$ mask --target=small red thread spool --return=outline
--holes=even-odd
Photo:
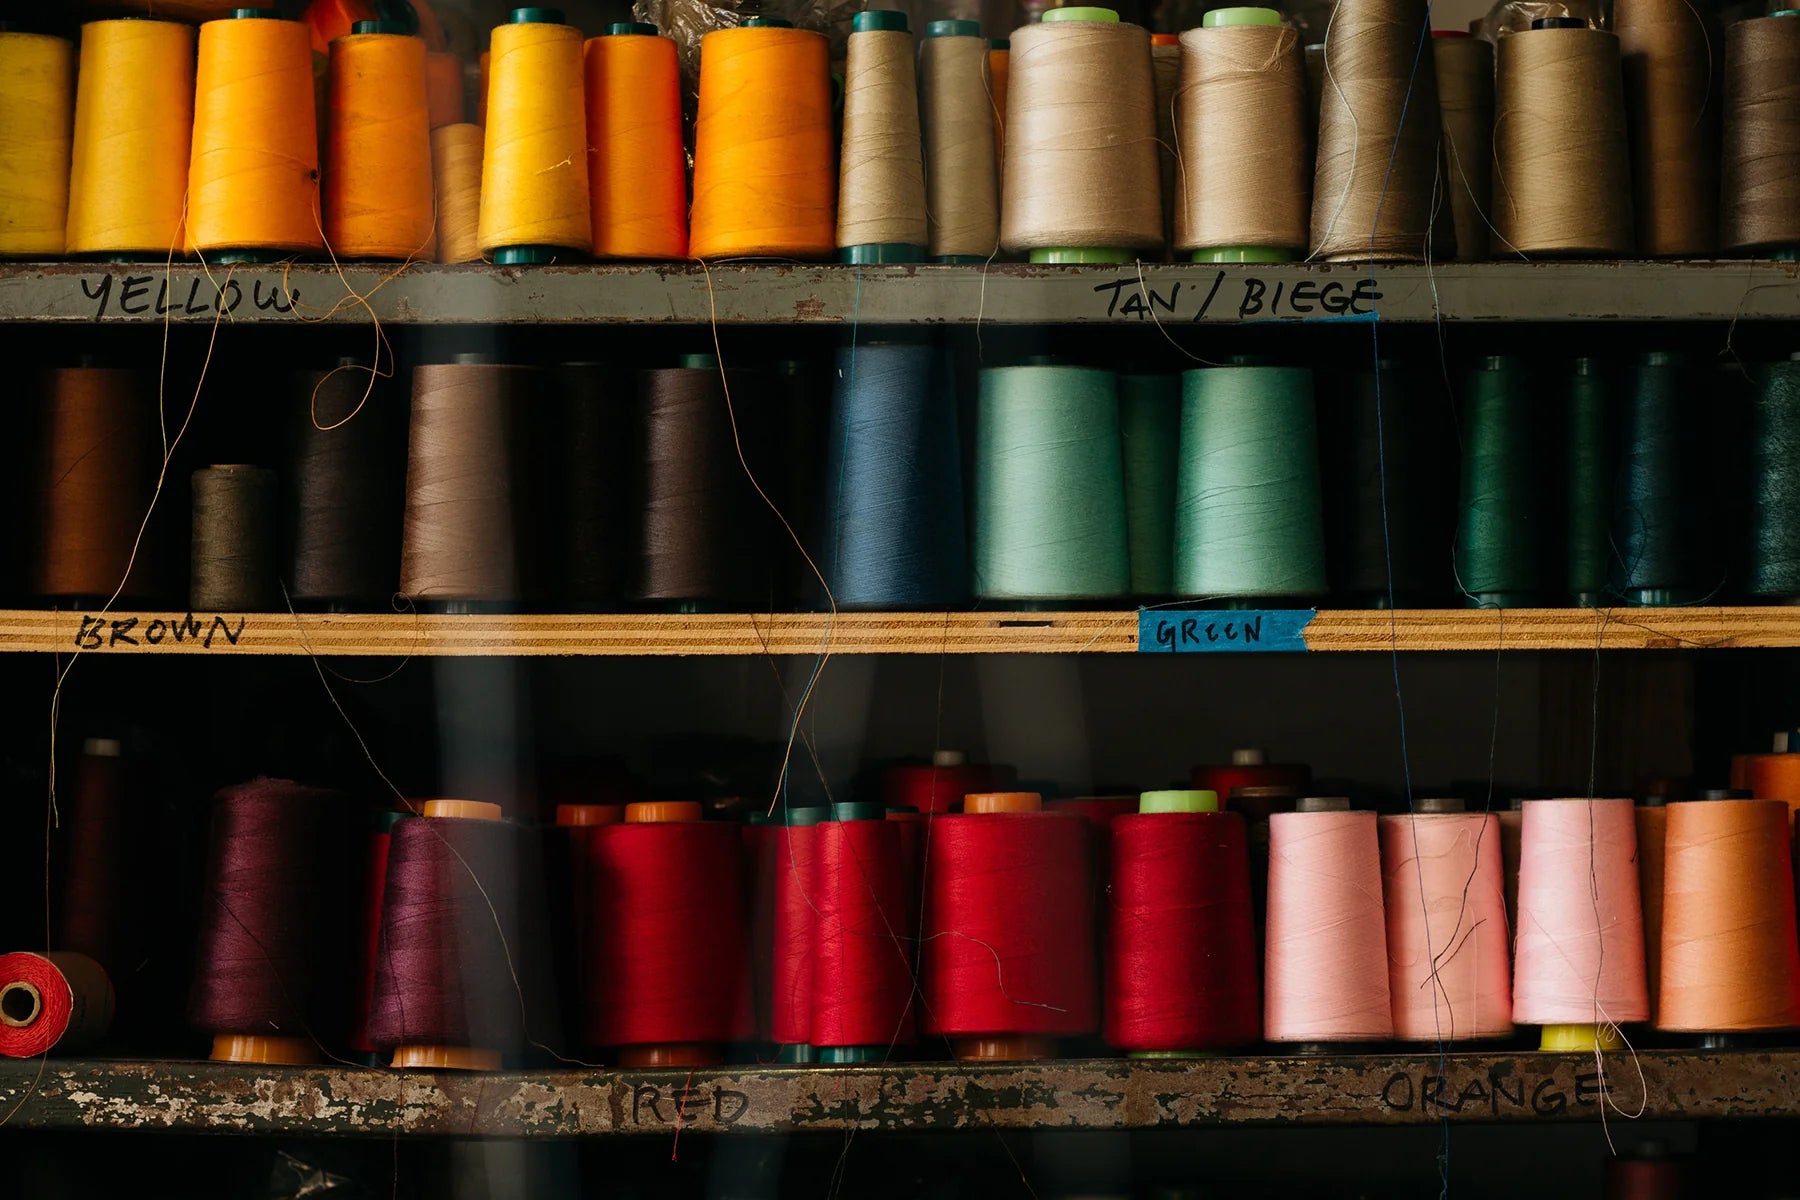
[[[348,948],[355,944],[344,847],[354,844],[349,804],[343,795],[282,780],[259,779],[220,791],[214,799],[206,891],[203,898],[189,1017],[194,1028],[214,1035],[212,1057],[218,1061],[303,1064],[318,1061],[320,1047],[342,1042],[353,996],[344,985],[351,964]]]
[[[376,1048],[368,1037],[368,1024],[373,1003],[391,834],[394,826],[405,814],[394,811],[382,811],[375,814],[372,822],[365,868],[363,899],[364,937],[359,952],[359,982],[356,1013],[352,1028],[351,1047],[364,1054],[373,1054]]]
[[[1011,1061],[1055,1056],[1057,1038],[1091,1034],[1097,1026],[1096,968],[1089,872],[1090,834],[1083,818],[1042,812],[1037,793],[990,793],[965,796],[964,814],[935,817],[926,846],[924,915],[920,974],[926,1032],[949,1036],[957,1059]]]
[[[739,827],[721,822],[701,822],[698,802],[659,802],[628,805],[624,823],[593,831],[593,904],[585,1029],[589,1044],[617,1048],[620,1067],[711,1066],[722,1061],[724,1044],[749,1038],[751,1030],[746,944],[744,849]]]
[[[785,809],[782,824],[775,827],[774,920],[771,953],[771,1035],[781,1045],[780,1062],[811,1062],[809,1039],[812,1014],[814,957],[819,937],[816,922],[819,888],[820,824],[831,815],[826,806],[810,806]]]
[[[1244,817],[1218,811],[1217,795],[1204,791],[1145,792],[1139,813],[1113,821],[1105,1018],[1106,1042],[1140,1057],[1190,1057],[1257,1041],[1262,1028]]]
[[[422,816],[401,819],[392,830],[383,907],[383,925],[369,1035],[376,1047],[391,1048],[395,1068],[496,1070],[523,1046],[526,1034],[520,992],[535,982],[514,946],[518,937],[519,849],[517,828],[503,820],[500,805],[477,801],[434,798],[422,804]]]
[[[1215,791],[1228,809],[1234,807],[1230,801],[1233,791],[1240,788],[1277,787],[1295,789],[1296,796],[1311,783],[1311,768],[1304,764],[1270,764],[1263,749],[1233,749],[1229,764],[1199,764],[1191,769],[1190,780],[1192,788]]]
[[[46,955],[16,952],[0,955],[0,1057],[29,1058],[48,1054],[53,1050],[72,1052],[103,1038],[110,1026],[114,1011],[113,988],[103,968],[89,956],[71,952],[54,952]]]
[[[890,767],[885,775],[884,802],[888,808],[910,807],[927,816],[956,811],[965,795],[995,792],[1010,783],[1014,775],[1010,768],[967,763],[961,751],[941,750],[934,753],[932,765]]]
[[[914,1038],[911,914],[900,824],[888,820],[880,803],[834,803],[831,820],[818,826],[817,912],[810,1038],[817,1061],[825,1063],[869,1062],[884,1059],[892,1046],[911,1044]]]

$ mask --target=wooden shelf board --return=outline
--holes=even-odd
[[[1139,650],[1139,611],[784,614],[566,614],[488,615],[111,612],[0,610],[0,652],[374,656],[527,656],[817,655],[827,648],[839,654],[1128,653]],[[1800,646],[1800,608],[1772,606],[1640,609],[1532,609],[1322,610],[1302,616],[1305,648],[1316,652],[1555,650],[1661,650]],[[1143,613],[1153,621],[1193,619],[1200,632],[1243,615],[1158,608]],[[1259,649],[1299,648],[1278,642]]]
[[[1800,318],[1800,265],[1773,261],[1448,263],[1409,265],[1336,264],[1056,266],[1026,264],[851,266],[815,264],[586,264],[540,267],[298,264],[233,268],[174,262],[0,264],[0,323],[191,324],[474,324],[1076,324],[1161,326],[1175,335],[1182,327],[1277,320],[1306,322],[1557,321],[1634,320],[1723,321]]]
[[[12,1112],[11,1128],[162,1129],[265,1134],[559,1137],[724,1132],[936,1131],[1038,1128],[1119,1130],[1232,1125],[1405,1125],[1448,1119],[1467,1122],[1598,1121],[1608,1087],[1616,1110],[1658,1119],[1800,1116],[1800,1050],[1724,1052],[1660,1051],[1608,1055],[1603,1076],[1593,1056],[1512,1052],[1309,1057],[1241,1057],[1165,1063],[1089,1060],[1010,1065],[955,1064],[643,1071],[569,1070],[476,1074],[405,1072],[349,1067],[264,1067],[192,1062],[14,1060],[0,1063],[0,1113]]]

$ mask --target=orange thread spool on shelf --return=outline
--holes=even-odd
[[[712,31],[702,39],[698,114],[695,127],[694,191],[689,252],[696,258],[769,257],[823,258],[834,254],[836,236],[836,172],[828,41],[822,34],[792,28],[775,18],[750,18],[742,27]]]
[[[1800,1027],[1800,952],[1797,943],[1788,810],[1782,802],[1764,799],[1690,801],[1668,807],[1664,866],[1661,986],[1655,1024],[1661,1030],[1724,1033]]]
[[[589,39],[584,50],[593,251],[598,258],[679,259],[688,255],[686,187],[676,44],[650,24],[629,22],[610,25],[603,36]]]
[[[331,252],[339,258],[431,258],[435,256],[431,146],[426,95],[426,54],[422,40],[402,33],[397,22],[357,22],[352,33],[331,42],[324,198],[325,232]]]
[[[491,33],[491,59],[479,237],[482,251],[500,264],[548,263],[573,252],[588,253],[592,246],[582,55],[581,31],[561,23],[561,12],[547,8],[515,8],[512,23],[496,27]]]
[[[260,261],[295,252],[318,252],[324,248],[319,212],[318,145],[309,27],[255,10],[243,10],[256,15],[207,22],[200,29],[188,204],[188,231],[192,249],[222,261]]]
[[[1747,786],[1756,798],[1781,800],[1789,806],[1790,814],[1800,810],[1800,752],[1762,754],[1749,756],[1746,766]]]
[[[194,29],[172,21],[112,20],[84,25],[74,127],[66,249],[69,254],[179,254],[184,246],[183,210],[186,199],[193,118]],[[145,96],[158,96],[159,103],[145,104]]]
[[[436,128],[430,134],[436,209],[437,258],[440,263],[455,263],[479,260],[481,256],[478,229],[483,169],[484,133],[479,124],[459,123]]]

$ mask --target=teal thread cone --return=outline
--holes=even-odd
[[[1608,439],[1610,386],[1597,359],[1579,358],[1570,379],[1565,430],[1568,457],[1565,483],[1566,593],[1577,603],[1589,607],[1600,604],[1606,589],[1610,557],[1610,487],[1612,471]]]
[[[1528,375],[1517,359],[1494,355],[1469,375],[1463,425],[1464,454],[1455,560],[1458,584],[1471,603],[1483,607],[1511,607],[1532,603],[1540,589],[1538,521],[1532,445],[1532,411]]]
[[[1181,387],[1179,378],[1171,375],[1122,375],[1118,378],[1131,594],[1156,598],[1172,594],[1175,493],[1178,467]]]
[[[988,599],[1039,600],[1117,597],[1125,593],[1129,577],[1118,394],[1115,374],[1109,371],[1063,366],[1025,366],[982,370],[976,434],[974,526],[975,593]]]
[[[1749,501],[1749,593],[1761,597],[1785,599],[1800,598],[1800,361],[1790,360],[1766,364],[1758,373],[1753,402]]]
[[[1174,580],[1176,594],[1194,596],[1292,597],[1322,594],[1326,587],[1316,427],[1311,372],[1302,368],[1248,366],[1211,368],[1184,372],[1176,515]]]
[[[1662,352],[1646,353],[1632,373],[1621,416],[1620,460],[1613,521],[1613,581],[1628,603],[1636,605],[1694,603],[1717,583],[1706,557],[1707,497],[1701,486],[1705,424],[1692,374],[1677,356]]]

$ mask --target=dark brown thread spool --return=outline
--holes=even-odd
[[[344,358],[333,372],[304,372],[295,376],[289,399],[287,466],[283,473],[288,592],[295,605],[352,611],[386,607],[394,592],[400,543],[402,469],[396,403],[384,379],[371,380],[368,367]]]
[[[276,505],[276,475],[270,470],[250,465],[214,465],[193,472],[192,481],[190,608],[196,611],[250,612],[271,611],[281,606],[275,551]]]
[[[1629,133],[1637,252],[1654,257],[1706,257],[1717,244],[1719,184],[1718,179],[1723,40],[1717,14],[1687,0],[1617,0],[1612,26],[1620,39],[1627,124]]]
[[[465,355],[450,364],[423,364],[414,369],[399,590],[419,603],[461,606],[467,603],[513,605],[533,597],[531,563],[536,538],[531,488],[527,391],[534,377],[530,368],[498,365]]]
[[[30,585],[34,594],[62,599],[104,601],[122,586],[121,597],[141,598],[155,591],[153,521],[133,559],[133,550],[155,490],[160,455],[154,397],[145,389],[143,377],[133,371],[88,367],[49,370],[44,377],[33,503],[37,541],[31,560]]]
[[[552,368],[546,373],[557,395],[560,424],[556,441],[561,464],[557,502],[561,515],[561,572],[563,588],[576,606],[591,607],[621,598],[630,584],[629,488],[632,439],[629,382],[610,383],[616,375],[593,363],[571,363]]]
[[[1725,41],[1725,100],[1723,112],[1720,249],[1734,254],[1749,251],[1791,251],[1800,246],[1800,16],[1771,16],[1738,21],[1728,28]]]
[[[751,372],[730,370],[730,409],[717,360],[707,356],[687,356],[680,367],[642,372],[642,413],[636,441],[641,502],[637,600],[698,607],[739,604],[752,595],[752,539],[763,503],[746,479],[733,431],[733,410],[740,434],[748,436],[761,405],[759,381]],[[754,445],[745,445],[745,462],[759,461]]]

